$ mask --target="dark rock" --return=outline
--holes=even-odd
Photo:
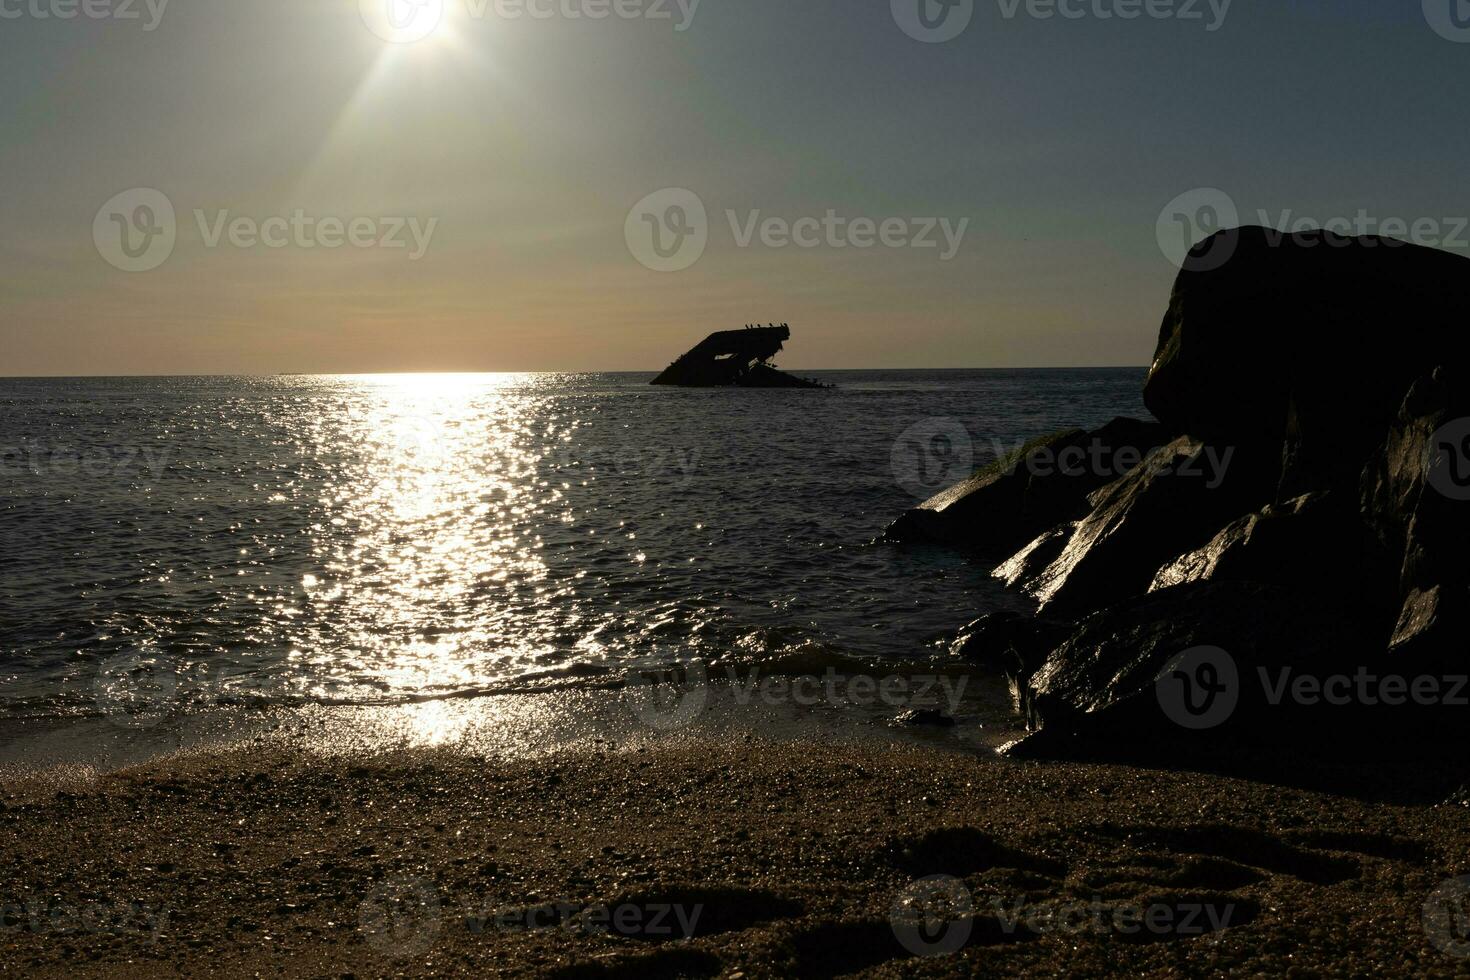
[[[1275,479],[1271,467],[1228,448],[1220,449],[1183,436],[1151,452],[1141,467],[1092,495],[1093,511],[1080,521],[1058,556],[1027,584],[1043,610],[1056,615],[1081,615],[1147,591],[1161,565],[1206,543],[1221,525],[1254,506]]]
[[[1018,550],[993,574],[1038,599],[1038,617],[999,613],[971,623],[954,646],[966,659],[1006,673],[1033,734],[1007,750],[1020,757],[1155,757],[1177,765],[1183,742],[1227,754],[1250,742],[1260,758],[1290,761],[1308,742],[1332,759],[1387,744],[1412,744],[1415,759],[1462,744],[1470,723],[1448,700],[1379,698],[1368,686],[1329,699],[1324,686],[1464,675],[1470,655],[1470,408],[1470,265],[1461,257],[1391,241],[1247,228],[1219,235],[1195,250],[1176,282],[1144,397],[1160,424],[1144,435],[1065,432],[1039,440],[905,516],[894,532]],[[1026,453],[1058,454],[1093,442],[1144,442],[1165,432],[1173,436],[1124,475],[1077,494],[1097,472],[1039,479]],[[1224,672],[1235,686],[1228,711],[1202,725],[1201,712],[1217,702]],[[1302,682],[1299,694],[1284,694],[1290,671]]]
[[[1000,547],[1023,533],[1018,526],[1018,517],[1022,512],[1030,476],[1021,461],[1036,453],[1054,452],[1080,443],[1087,434],[1079,429],[1070,429],[1033,439],[1018,450],[989,464],[967,479],[940,492],[919,506],[906,512],[885,531],[885,538],[895,541],[932,541],[981,547]],[[1044,518],[1034,517],[1031,522],[1044,522]]]
[[[1206,545],[1166,563],[1155,575],[1150,592],[1195,581],[1253,581],[1291,587],[1306,593],[1325,593],[1338,601],[1350,598],[1363,628],[1382,634],[1388,618],[1397,610],[1393,600],[1396,572],[1391,557],[1376,545],[1353,500],[1343,493],[1321,491],[1269,506],[1229,524]]]
[[[1463,670],[1467,659],[1464,642],[1470,622],[1470,561],[1470,450],[1470,393],[1459,370],[1440,368],[1417,380],[1404,399],[1396,426],[1387,435],[1382,448],[1362,474],[1363,512],[1381,547],[1393,556],[1401,556],[1397,568],[1398,613],[1389,645],[1397,660]]]
[[[1403,400],[1398,422],[1363,475],[1363,509],[1388,550],[1403,553],[1402,582],[1405,592],[1443,582],[1470,582],[1470,568],[1465,560],[1470,548],[1470,432],[1470,389],[1459,373],[1440,368],[1415,383]]]
[[[1074,630],[1072,623],[1043,616],[1029,616],[1007,611],[984,615],[963,628],[951,648],[952,653],[981,667],[1003,674],[1009,685],[1013,697],[1020,706],[1025,682],[1053,648]]]
[[[1286,525],[1301,525],[1304,513],[1310,514],[1318,507],[1324,494],[1299,496],[1283,505],[1268,505],[1263,509],[1234,521],[1218,533],[1204,547],[1180,556],[1159,569],[1148,591],[1153,591],[1190,582],[1233,578],[1275,580],[1280,567],[1274,563],[1283,558],[1283,551],[1300,541],[1301,535],[1283,531]]]
[[[984,615],[963,628],[951,648],[953,654],[977,665],[1009,670],[1025,663],[1033,663],[1055,643],[1065,636],[1070,624],[1040,616],[1023,615],[1009,610]]]
[[[1148,451],[1167,440],[1165,429],[1154,423],[1118,417],[1093,433],[1074,428],[1034,439],[900,517],[886,532],[887,539],[898,541],[924,540],[1010,552],[1046,528],[1085,513],[1087,494],[1136,468]]]
[[[1280,710],[1276,720],[1284,723],[1288,710],[1268,704],[1254,672],[1257,667],[1311,669],[1354,662],[1369,652],[1339,607],[1304,601],[1300,591],[1251,582],[1193,582],[1124,602],[1083,620],[1021,684],[1022,709],[1037,734],[1008,749],[1008,754],[1030,757],[1085,754],[1097,750],[1099,741],[1110,743],[1112,750],[1144,756],[1192,734],[1166,713],[1157,694],[1156,679],[1175,657],[1198,647],[1217,647],[1229,655],[1238,674],[1234,686],[1240,705],[1221,724],[1220,731],[1260,728],[1271,710]]]
[[[992,575],[1011,587],[1030,593],[1047,568],[1061,556],[1075,532],[1079,522],[1074,521],[1059,525],[1043,533],[1010,558],[993,570]]]
[[[1033,630],[1033,617],[1010,611],[1000,611],[980,617],[961,629],[950,649],[952,654],[980,666],[998,669],[1005,669],[1014,665],[1013,651],[1019,639],[1030,635]]]
[[[1289,407],[1294,404],[1302,430],[1326,442],[1310,449],[1314,459],[1328,458],[1331,447],[1370,450],[1363,438],[1391,423],[1410,384],[1438,364],[1464,362],[1470,340],[1463,326],[1470,317],[1470,263],[1458,255],[1382,238],[1347,238],[1323,231],[1286,235],[1257,226],[1222,233],[1198,245],[1176,280],[1143,397],[1151,413],[1170,429],[1225,444],[1280,443],[1288,436]],[[1233,238],[1233,250],[1222,264],[1219,259]]]
[[[1395,669],[1410,673],[1465,674],[1470,665],[1465,646],[1466,638],[1470,636],[1470,589],[1462,584],[1413,589],[1405,599],[1389,642],[1389,649]]]

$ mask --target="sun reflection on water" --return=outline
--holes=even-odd
[[[930,656],[936,623],[998,603],[999,584],[961,559],[895,552],[867,543],[902,500],[888,467],[893,417],[958,417],[975,405],[1066,403],[1078,380],[1060,375],[1043,399],[1035,378],[849,392],[829,397],[655,389],[639,376],[506,374],[12,382],[11,425],[22,445],[36,448],[66,432],[81,459],[122,447],[137,457],[120,472],[73,465],[0,472],[18,518],[35,531],[17,539],[7,574],[21,614],[5,621],[13,653],[0,709],[24,717],[93,713],[99,675],[118,657],[179,679],[156,716],[300,706],[379,712],[444,700],[454,705],[537,692],[553,700],[614,685],[631,666],[690,662],[820,672],[831,662]],[[1009,409],[985,423],[997,432],[1038,428],[1034,409]],[[1118,376],[1132,400],[1122,404],[1105,390],[1091,409],[1103,421],[1136,401],[1137,378]],[[423,708],[429,734],[452,724],[435,713]]]
[[[347,378],[355,390],[332,438],[355,449],[355,465],[345,470],[338,485],[322,488],[331,527],[313,541],[323,569],[309,595],[346,626],[351,651],[319,650],[323,666],[340,673],[345,662],[357,687],[364,682],[387,694],[465,689],[484,679],[487,667],[527,662],[538,646],[535,637],[510,629],[509,618],[495,614],[546,578],[542,538],[530,519],[555,500],[537,488],[538,467],[550,443],[532,424],[545,426],[546,393],[539,390],[536,375],[499,374],[372,376]]]

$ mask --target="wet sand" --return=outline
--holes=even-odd
[[[747,976],[1201,975],[1236,974],[1470,975],[1470,944],[1459,940],[1448,904],[1429,898],[1446,879],[1470,872],[1470,812],[1460,805],[1396,805],[1216,776],[1093,765],[1007,761],[908,742],[777,739],[727,734],[544,752],[533,758],[477,756],[460,748],[426,748],[375,755],[326,754],[260,741],[240,748],[193,752],[106,774],[13,776],[0,785],[1,972],[58,976],[257,975],[324,976]]]

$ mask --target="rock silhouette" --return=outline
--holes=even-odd
[[[1143,394],[1158,423],[1131,423],[1128,440],[1148,452],[1129,472],[1073,475],[1066,491],[1024,472],[983,471],[897,520],[889,536],[1016,548],[994,574],[1037,599],[1037,615],[995,614],[966,626],[955,646],[963,655],[1007,674],[1032,734],[1010,749],[1019,756],[1169,754],[1193,738],[1222,753],[1314,736],[1332,748],[1343,736],[1407,738],[1470,727],[1446,705],[1409,701],[1391,713],[1363,698],[1330,712],[1311,699],[1267,695],[1259,679],[1283,668],[1318,675],[1465,674],[1470,613],[1470,334],[1470,260],[1388,239],[1242,228],[1220,233],[1196,247],[1177,278]],[[1156,689],[1161,673],[1183,653],[1203,646],[1225,650],[1240,674],[1232,716],[1211,731],[1187,732],[1167,712]],[[1034,443],[1056,447],[1093,438],[1072,430]]]
[[[1136,467],[1150,450],[1166,441],[1166,430],[1160,424],[1119,417],[1093,433],[1071,429],[1034,439],[959,484],[944,491],[901,516],[885,533],[890,540],[958,542],[989,550],[1012,550],[1058,522],[1083,517],[1089,510],[1087,496],[1107,483],[1111,475],[1120,475]]]

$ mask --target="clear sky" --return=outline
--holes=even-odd
[[[704,0],[459,0],[169,0],[0,0],[0,375],[658,369],[708,331],[776,320],[794,327],[783,368],[1122,365],[1148,363],[1174,272],[1156,230],[1166,204],[1196,187],[1224,190],[1245,223],[1291,217],[1418,221],[1441,246],[1466,253],[1469,149],[1470,3],[1448,0],[1235,0],[1059,0],[1071,16],[1042,17],[1044,0],[968,0],[951,11],[932,0]],[[969,14],[963,32],[937,44],[910,37],[948,30]],[[381,37],[434,24],[422,41]],[[647,247],[657,230],[665,258]]]

